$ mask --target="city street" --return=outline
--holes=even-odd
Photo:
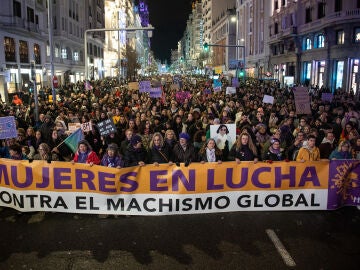
[[[335,211],[261,212],[241,212],[193,215],[148,217],[134,216],[128,217],[122,216],[116,217],[100,218],[96,215],[87,215],[52,213],[46,213],[42,220],[37,219],[38,213],[20,213],[5,207],[0,213],[1,242],[0,269],[131,269],[286,269],[359,269],[360,241],[360,212],[354,207],[345,207]]]

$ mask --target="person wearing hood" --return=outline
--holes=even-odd
[[[334,133],[329,131],[330,132],[327,132],[320,145],[319,144],[320,158],[323,159],[329,159],[330,154],[336,149],[336,145]]]
[[[55,124],[50,115],[48,114],[44,116],[44,121],[39,130],[41,133],[42,137],[46,143],[49,143],[51,139],[51,137],[52,131],[55,126]]]
[[[320,159],[320,152],[318,146],[317,148],[315,144],[316,142],[316,138],[314,135],[310,135],[309,134],[307,142],[302,144],[304,145],[300,148],[296,158],[296,161],[304,162],[307,161],[319,161]]]
[[[332,152],[329,157],[330,160],[345,159],[352,159],[351,146],[349,142],[347,141],[341,141],[339,144],[338,148],[333,151]]]
[[[285,159],[285,156],[281,148],[280,147],[280,140],[275,138],[274,138],[270,140],[270,146],[268,150],[263,157],[263,160],[266,161],[281,161]]]
[[[93,151],[89,143],[85,140],[81,140],[78,144],[78,147],[76,152],[75,153],[72,163],[85,163],[90,165],[91,166],[95,164],[96,165],[100,165],[100,160],[96,153]]]
[[[125,167],[140,166],[144,166],[148,161],[148,154],[146,150],[143,146],[142,143],[142,139],[140,135],[134,134],[131,138],[128,146],[125,153],[124,158]]]

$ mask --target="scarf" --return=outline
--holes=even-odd
[[[78,163],[86,163],[89,151],[88,153],[88,151],[86,152],[78,152]]]
[[[216,162],[216,160],[215,149],[210,149],[206,148],[206,154],[208,162]]]
[[[269,149],[270,152],[278,155],[280,154],[280,148],[276,149],[273,148],[273,146],[270,146]]]

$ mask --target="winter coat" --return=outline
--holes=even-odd
[[[100,160],[96,153],[93,151],[89,151],[87,155],[86,162],[84,162],[88,164],[90,163],[97,164],[95,165],[100,165]],[[78,162],[79,156],[79,152],[77,151],[74,156],[74,162]]]
[[[161,148],[152,147],[149,151],[149,162],[152,163],[156,162],[159,163],[168,163],[168,162],[173,160],[172,154],[172,150],[170,148],[168,144],[164,143],[164,146]]]
[[[184,163],[188,162],[188,163],[197,161],[197,157],[195,149],[193,145],[189,143],[187,145],[186,150],[184,150],[180,143],[176,143],[173,149],[174,161],[175,162],[184,162]]]
[[[135,149],[130,143],[128,147],[126,150],[124,157],[125,168],[126,167],[138,166],[139,162],[142,161],[145,163],[148,163],[148,155],[147,151],[143,147],[139,149]]]

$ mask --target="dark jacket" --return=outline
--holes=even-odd
[[[269,148],[269,149],[265,154],[263,157],[264,162],[265,161],[267,160],[276,161],[281,161],[285,159],[285,156],[283,152],[281,152],[277,154],[271,151],[271,148]]]
[[[251,150],[247,145],[243,145],[238,149],[236,149],[236,145],[234,144],[231,150],[229,155],[235,160],[235,158],[237,158],[242,161],[252,161],[257,157]]]
[[[176,143],[173,149],[174,161],[175,162],[181,162],[188,163],[195,162],[197,161],[197,157],[196,152],[194,146],[190,143],[188,143],[185,152],[184,150],[180,144],[181,143]]]
[[[172,149],[170,149],[169,145],[165,143],[164,142],[164,146],[161,148],[152,147],[149,151],[149,162],[152,163],[156,162],[161,163],[168,163],[169,161],[173,161],[172,153]]]
[[[148,154],[146,150],[143,147],[139,149],[135,149],[130,143],[126,150],[124,157],[124,163],[125,167],[138,166],[139,161],[143,161],[144,163],[148,163]]]

